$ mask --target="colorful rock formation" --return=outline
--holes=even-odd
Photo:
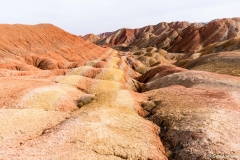
[[[101,39],[99,36],[92,34],[88,34],[82,37],[84,40],[88,40],[94,43],[95,43]]]
[[[203,23],[176,22],[168,23],[164,22],[156,25],[151,25],[140,28],[134,29],[130,29],[126,28],[120,29],[107,36],[101,37],[101,40],[97,41],[96,44],[106,46],[135,46],[139,48],[155,47],[164,49],[170,52],[179,53],[197,52],[209,45],[210,45],[216,42],[221,42],[235,38],[240,35],[240,18],[233,18],[231,19],[217,19],[205,24]],[[221,51],[222,49],[217,48]]]
[[[141,117],[145,112],[139,105],[138,99],[140,100],[144,98],[130,90],[136,90],[136,85],[133,78],[139,74],[128,68],[126,62],[120,59],[116,54],[118,52],[112,52],[109,58],[99,59],[85,64],[85,66],[74,68],[64,76],[56,77],[50,77],[42,79],[36,79],[33,77],[18,77],[7,82],[15,84],[4,86],[8,77],[1,79],[1,84],[4,91],[0,93],[3,98],[0,102],[2,103],[1,111],[2,121],[0,136],[1,134],[1,158],[8,159],[8,158],[21,159],[29,158],[34,159],[42,158],[47,159],[147,159],[166,159],[163,146],[158,135],[159,131],[159,127]],[[101,66],[97,68],[93,67],[101,61],[106,62]],[[25,83],[26,80],[32,82],[24,85],[19,83]],[[21,150],[20,155],[18,150]]]
[[[100,34],[100,42],[107,46],[130,47],[129,51],[117,51],[108,47],[103,48],[92,43],[88,40],[95,41],[97,36],[91,35],[85,36],[86,41],[81,38],[68,33],[52,25],[46,24],[32,26],[18,25],[1,25],[0,48],[0,159],[117,159],[158,159],[162,160],[171,159],[240,159],[240,125],[236,122],[240,115],[240,73],[237,30],[239,18],[215,20],[207,24],[197,23],[192,24],[185,22],[163,23],[134,30],[123,29],[113,33]],[[134,50],[130,49],[135,46]]]

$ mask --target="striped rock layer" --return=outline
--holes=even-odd
[[[103,48],[64,31],[54,26],[41,24],[35,26],[13,25],[0,25],[2,33],[0,37],[0,88],[0,159],[17,159],[21,160],[30,159],[122,159],[163,159],[239,159],[240,151],[240,126],[237,120],[240,116],[240,85],[239,52],[236,51],[238,38],[234,38],[234,47],[229,46],[222,51],[220,47],[229,44],[232,40],[210,44],[212,32],[205,33],[205,42],[200,45],[208,45],[201,53],[185,54],[173,53],[157,47],[144,47],[135,51],[119,51],[109,48]],[[170,34],[174,35],[176,30],[183,33],[190,27],[188,23],[168,23],[173,29]],[[209,24],[219,22],[226,24],[238,19],[213,20]],[[202,28],[208,24],[192,24]],[[215,54],[213,45],[219,47]],[[158,34],[168,33],[160,29]],[[231,28],[228,33],[229,39],[232,32]],[[134,33],[128,35],[134,39]],[[214,30],[214,25],[208,27]],[[179,28],[186,28],[181,32]],[[220,32],[215,33],[216,38]]]
[[[198,52],[210,45],[214,43],[218,43],[226,41],[230,39],[232,43],[225,46],[216,48],[215,52],[220,51],[227,50],[239,49],[239,45],[237,46],[233,39],[239,37],[240,33],[240,18],[226,18],[224,19],[218,19],[211,21],[207,23],[200,23],[178,22],[173,22],[169,23],[163,22],[156,25],[150,25],[140,28],[133,29],[125,28],[120,29],[116,31],[112,32],[103,33],[99,35],[101,39],[97,40],[96,39],[92,40],[95,43],[99,45],[117,47],[115,46],[132,47],[137,47],[138,49],[150,47],[155,47],[167,50],[167,51],[177,53],[187,53]],[[91,37],[89,39],[91,42]],[[213,46],[218,46],[217,44]]]

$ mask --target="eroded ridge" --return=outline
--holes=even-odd
[[[33,81],[33,77],[27,77],[32,82],[25,91],[23,87],[13,88],[12,92],[17,89],[20,91],[10,104],[6,104],[1,110],[2,118],[1,133],[1,149],[0,154],[2,159],[103,159],[167,159],[165,155],[165,151],[158,135],[160,131],[158,126],[140,116],[147,114],[140,106],[140,102],[145,98],[135,92],[139,88],[139,84],[135,79],[139,74],[129,66],[127,58],[120,57],[116,51],[110,54],[107,58],[93,60],[88,62],[83,66],[72,69],[65,76],[56,76],[49,79],[40,79]],[[20,81],[26,79],[26,77],[16,77],[15,81]]]
[[[236,122],[240,116],[240,80],[239,76],[240,70],[238,66],[239,56],[237,38],[215,43],[209,44],[211,40],[221,38],[221,34],[230,26],[238,27],[238,23],[232,23],[233,20],[224,19],[210,22],[204,30],[201,23],[197,27],[202,31],[200,35],[204,36],[203,31],[213,27],[215,32],[210,35],[206,35],[201,46],[206,48],[188,53],[170,53],[158,46],[126,51],[118,51],[108,48],[102,48],[50,25],[26,26],[17,25],[17,29],[21,29],[24,34],[34,34],[30,39],[23,36],[20,40],[14,37],[20,30],[13,31],[1,46],[0,79],[0,159],[153,159],[171,159],[175,160],[196,159],[240,159],[240,125]],[[169,25],[182,28],[187,27],[178,23],[173,23]],[[40,32],[39,28],[45,31],[47,36],[37,36]],[[233,29],[228,31],[229,35],[237,36]],[[112,33],[100,34],[100,38],[110,36]],[[0,26],[7,31],[13,27]],[[191,41],[189,48],[197,41]],[[167,35],[175,35],[175,30]],[[219,28],[214,28],[215,24],[219,24]],[[146,44],[143,38],[140,44]],[[98,37],[90,36],[93,40]],[[157,27],[164,27],[162,23]],[[229,52],[231,48],[236,51]],[[186,39],[181,42],[187,43]],[[227,43],[232,45],[226,47]]]

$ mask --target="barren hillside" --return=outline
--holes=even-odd
[[[163,23],[138,29],[122,29],[97,36],[90,34],[82,38],[66,32],[59,28],[49,24],[43,24],[31,26],[25,25],[0,25],[0,133],[0,159],[9,160],[44,159],[48,160],[57,159],[100,159],[119,160],[123,159],[184,160],[240,159],[240,125],[237,121],[240,116],[240,62],[238,49],[239,39],[239,18],[215,20],[206,24],[182,22]],[[123,51],[115,50],[115,46],[122,47],[135,47],[134,50]],[[89,41],[96,41],[99,46]],[[101,45],[107,47],[102,49]]]

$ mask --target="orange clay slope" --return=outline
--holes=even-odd
[[[88,60],[96,58],[105,54],[109,49],[100,47],[90,42],[86,41],[59,28],[55,26],[50,24],[28,25],[19,25],[21,24],[12,25],[2,24],[0,27],[0,69],[27,71],[51,70],[54,69],[68,69],[84,64]]]

